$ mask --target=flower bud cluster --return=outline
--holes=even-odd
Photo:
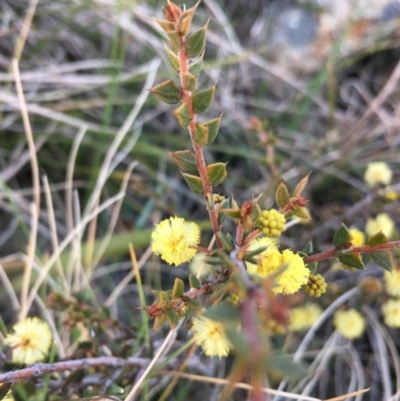
[[[284,215],[274,209],[269,210],[264,210],[259,218],[258,217],[259,228],[266,236],[271,238],[274,237],[281,237],[281,232],[285,230],[285,224],[286,220]]]
[[[310,296],[315,297],[319,297],[326,292],[327,284],[325,280],[322,275],[318,274],[314,275],[310,274],[308,281],[308,282],[304,287],[306,293]]]

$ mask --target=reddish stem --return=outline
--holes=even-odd
[[[380,251],[387,251],[393,249],[395,246],[400,245],[400,240],[394,241],[383,244],[373,246],[367,245],[358,247],[354,247],[349,250],[345,253],[341,250],[337,248],[333,248],[327,251],[306,257],[304,260],[305,263],[311,263],[344,255],[345,254],[368,253],[372,253]]]

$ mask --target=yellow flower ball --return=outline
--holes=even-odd
[[[52,334],[50,328],[47,323],[35,317],[31,318],[28,318],[18,323],[13,326],[13,332],[7,335],[4,340],[4,343],[12,348],[12,361],[17,363],[26,364],[31,364],[43,360],[48,353],[52,340]]]
[[[201,346],[205,354],[211,357],[216,356],[221,357],[228,356],[229,352],[231,349],[231,344],[226,336],[224,327],[222,323],[218,321],[207,318],[202,316],[193,319],[193,324],[192,328],[193,332],[193,337],[196,344]]]
[[[356,228],[352,228],[349,230],[351,235],[353,238],[351,242],[353,245],[357,247],[362,246],[365,244],[365,237],[364,233]]]
[[[273,288],[275,293],[292,294],[300,290],[301,286],[307,283],[310,271],[305,265],[303,259],[297,254],[287,249],[281,253],[269,238],[262,238],[252,241],[248,250],[253,250],[263,246],[269,246],[266,250],[255,256],[257,261],[257,265],[247,262],[248,273],[262,277],[275,276],[281,268],[283,271],[274,278],[277,285]]]
[[[322,313],[322,309],[319,305],[315,303],[309,302],[303,306],[292,308],[290,311],[290,317],[289,330],[296,332],[300,332],[312,327]]]
[[[372,187],[378,184],[382,184],[387,185],[391,182],[393,173],[392,171],[385,162],[375,162],[368,164],[367,168],[365,172],[364,179],[368,186]]]
[[[385,271],[384,274],[384,281],[386,292],[390,295],[396,297],[400,297],[400,269],[395,269],[391,272]]]
[[[198,244],[200,240],[200,230],[196,223],[190,222],[186,222],[183,218],[171,217],[168,219],[164,220],[157,225],[152,233],[152,249],[154,253],[161,256],[161,258],[171,265],[173,264],[177,266],[192,259],[197,252],[195,248]]]
[[[365,230],[368,236],[371,236],[381,231],[389,238],[393,237],[395,230],[395,225],[394,221],[390,218],[388,214],[384,213],[379,213],[375,219],[368,219],[367,224],[366,222]]]
[[[399,328],[400,326],[400,300],[391,299],[384,303],[381,308],[383,316],[384,322],[388,327],[392,327]]]
[[[350,339],[355,339],[360,337],[363,333],[366,325],[365,320],[362,316],[357,310],[353,309],[343,311],[339,311],[335,313],[333,322],[336,329],[343,337]]]

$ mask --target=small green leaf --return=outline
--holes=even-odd
[[[218,232],[217,235],[220,240],[221,241],[223,246],[227,251],[231,251],[233,247],[233,244],[231,238],[225,235],[221,232]]]
[[[208,144],[212,143],[215,139],[218,133],[222,116],[222,113],[220,117],[209,121],[203,124],[204,126],[208,127],[208,139],[207,144]]]
[[[185,45],[186,53],[188,57],[193,58],[199,56],[203,51],[205,46],[206,40],[206,33],[208,26],[208,20],[207,23],[199,30],[195,32],[186,38]]]
[[[213,100],[215,89],[215,85],[205,90],[200,91],[193,94],[192,99],[192,103],[193,109],[195,113],[202,113],[206,111],[210,106]]]
[[[200,177],[184,173],[182,173],[183,176],[190,189],[195,193],[198,194],[203,194],[203,188],[202,184],[201,179]]]
[[[245,253],[245,260],[252,258],[257,255],[266,250],[270,247],[267,246],[261,246],[263,247],[259,247],[256,249]]]
[[[165,315],[163,314],[162,314],[155,317],[153,329],[156,331],[157,330],[162,326],[166,319]]]
[[[341,224],[341,225],[334,235],[333,239],[333,243],[336,248],[340,248],[345,245],[349,243],[350,243],[353,238],[348,228],[342,223]]]
[[[362,260],[361,255],[357,253],[358,254],[346,254],[338,257],[339,261],[343,264],[347,266],[352,267],[358,269],[365,269],[365,266]]]
[[[190,288],[192,288],[199,289],[201,286],[201,284],[199,280],[196,275],[190,274],[189,275],[189,282]]]
[[[179,23],[178,28],[180,32],[183,36],[185,36],[189,33],[191,25],[191,22],[195,11],[199,3],[198,2],[195,6],[187,10],[182,13],[179,19]]]
[[[288,190],[285,184],[281,181],[277,189],[276,194],[276,200],[277,204],[281,207],[285,206],[289,201],[290,199],[290,195]]]
[[[226,163],[215,163],[207,166],[207,171],[210,183],[213,186],[221,184],[223,182],[227,175],[226,168]]]
[[[300,196],[306,185],[308,181],[309,177],[311,173],[311,171],[307,176],[303,178],[295,188],[294,193],[293,191],[293,196],[295,197]]]
[[[193,152],[189,150],[181,150],[183,151],[178,151],[170,153],[175,162],[181,170],[192,172],[197,172],[197,167],[196,160],[195,156]]]
[[[176,52],[179,52],[181,46],[180,41],[179,33],[175,30],[171,30],[173,31],[166,31],[168,36],[169,37],[172,50]]]
[[[172,22],[155,18],[153,19],[160,25],[162,29],[168,33],[169,32],[174,30],[175,29],[175,25]]]
[[[367,244],[371,246],[386,244],[388,241],[388,239],[385,234],[381,231],[379,231],[379,232],[373,235],[367,240]]]
[[[178,103],[181,99],[181,97],[179,89],[176,85],[172,80],[167,80],[157,85],[151,89],[150,90],[151,93],[155,94],[158,98],[166,103],[170,104],[174,104]]]
[[[212,307],[204,312],[204,316],[211,319],[223,322],[238,322],[240,315],[238,309],[230,303],[225,302],[221,302],[221,303],[217,305]]]
[[[308,209],[304,207],[299,207],[294,209],[293,208],[292,212],[295,216],[300,218],[303,219],[307,220],[311,220],[311,217]]]
[[[307,256],[312,254],[313,252],[313,245],[312,241],[310,241],[303,247],[302,252],[306,254]]]
[[[312,274],[316,274],[317,273],[317,269],[318,263],[316,262],[311,262],[313,263],[309,263],[305,266],[311,271]]]
[[[187,107],[185,103],[182,103],[175,111],[174,109],[174,114],[177,119],[179,124],[182,128],[186,128],[189,126],[190,122],[191,121],[189,112]]]
[[[181,279],[177,278],[175,278],[174,285],[172,291],[172,298],[177,298],[181,297],[184,293],[184,283]]]
[[[159,291],[158,296],[159,296],[159,300],[162,301],[169,301],[171,299],[169,294],[167,292],[163,291]]]
[[[208,138],[208,127],[204,126],[204,125],[197,122],[196,122],[195,126],[195,130],[194,137],[197,143],[201,146],[203,146],[207,144]]]
[[[204,309],[203,308],[199,301],[196,300],[191,298],[187,298],[186,300],[185,298],[185,304],[189,307],[200,311],[200,310]],[[194,288],[196,287],[191,287]]]
[[[197,82],[196,80],[196,76],[193,74],[189,73],[185,73],[184,75],[183,73],[183,78],[185,85],[186,89],[191,92],[194,92],[196,89]]]
[[[232,208],[230,209],[221,209],[221,212],[225,214],[227,216],[231,218],[236,219],[240,218],[241,214],[241,213],[240,209]]]
[[[171,309],[167,309],[166,311],[165,309],[165,315],[171,328],[175,328],[179,323],[179,319],[176,312],[175,311]]]
[[[393,263],[392,254],[389,252],[378,251],[371,254],[371,258],[376,264],[389,272],[393,272]]]
[[[164,42],[164,46],[169,62],[171,67],[174,71],[179,72],[180,68],[179,58]]]
[[[203,58],[203,55],[201,55],[197,60],[190,64],[188,69],[189,71],[189,73],[193,74],[196,78],[197,79],[198,79],[201,71]]]

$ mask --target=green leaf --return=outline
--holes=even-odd
[[[206,111],[210,106],[213,100],[215,89],[215,85],[213,85],[213,86],[205,90],[200,91],[193,94],[192,99],[192,103],[193,109],[195,113],[202,113]]]
[[[193,74],[196,78],[197,79],[198,79],[201,71],[203,58],[203,55],[197,59],[197,60],[190,64],[188,69],[189,71],[189,73]]]
[[[266,362],[269,369],[281,372],[286,376],[293,378],[300,378],[306,376],[308,372],[306,367],[300,363],[293,361],[291,357],[286,356],[282,355],[272,355],[268,357]]]
[[[204,309],[203,308],[199,301],[196,300],[191,298],[187,298],[186,300],[185,298],[185,304],[189,307],[200,311],[200,310]],[[191,287],[194,288],[196,287]]]
[[[365,269],[365,266],[362,260],[361,255],[357,253],[358,254],[346,254],[338,257],[339,261],[343,264],[347,266],[352,267],[358,269]]]
[[[164,42],[164,46],[169,62],[171,67],[174,71],[179,72],[180,68],[179,58]]]
[[[172,22],[155,18],[153,19],[160,25],[163,30],[167,32],[174,31],[175,27],[175,26]]]
[[[309,177],[311,173],[310,173],[305,177],[303,178],[295,188],[294,193],[293,191],[293,196],[295,197],[300,196],[306,185],[308,181]]]
[[[181,279],[177,278],[175,278],[174,285],[172,291],[172,298],[177,298],[181,297],[184,293],[184,283]]]
[[[172,80],[167,80],[157,85],[151,89],[150,90],[151,93],[155,94],[158,98],[166,103],[170,104],[174,104],[178,103],[181,99],[181,97],[179,89],[176,85]]]
[[[248,359],[249,353],[249,345],[247,340],[243,333],[239,332],[237,328],[233,327],[225,327],[225,333],[228,339],[232,345],[236,355],[237,356],[242,359]]]
[[[199,56],[203,51],[205,47],[206,39],[206,33],[208,26],[208,20],[207,22],[202,28],[186,38],[185,45],[186,53],[188,57],[193,58]]]
[[[266,246],[261,246],[263,247],[259,247],[254,250],[250,251],[251,252],[246,252],[244,257],[246,261],[247,260],[254,257],[255,256],[268,249],[270,247]]]
[[[184,173],[182,173],[183,176],[190,189],[195,193],[198,194],[203,194],[203,188],[202,184],[201,179],[200,177]]]
[[[286,186],[283,182],[280,182],[276,192],[276,200],[277,204],[281,207],[285,206],[289,201],[290,199],[290,195],[288,190]]]
[[[300,218],[303,219],[307,220],[311,220],[311,217],[309,212],[307,208],[305,207],[300,207],[293,209],[292,212],[295,216]]]
[[[227,216],[231,218],[236,219],[240,218],[241,214],[241,213],[240,209],[236,209],[233,208],[229,209],[221,209],[221,212],[225,214]]]
[[[199,289],[201,286],[201,284],[199,280],[196,275],[190,274],[189,275],[189,282],[190,288],[192,288]]]
[[[189,150],[181,150],[183,151],[178,151],[170,153],[173,159],[178,166],[181,170],[193,172],[197,172],[197,167],[196,160],[195,156],[193,152]]]
[[[187,128],[189,125],[191,120],[190,117],[189,111],[185,103],[182,103],[175,111],[174,109],[174,114],[178,121],[179,125],[183,128]]]
[[[182,13],[179,19],[179,23],[178,28],[180,32],[183,36],[185,36],[189,33],[191,25],[191,22],[195,11],[197,7],[197,3],[195,6],[187,10]]]
[[[221,241],[223,246],[227,251],[231,251],[233,248],[233,244],[231,238],[225,235],[221,232],[218,232],[217,235],[220,240]]]
[[[210,308],[204,312],[204,316],[213,320],[224,322],[238,322],[240,317],[238,309],[230,303],[226,302],[222,302],[217,305]]]
[[[367,240],[367,244],[371,246],[386,244],[388,241],[388,239],[385,234],[381,231],[379,231],[379,232],[373,235]]]
[[[392,254],[389,252],[377,251],[379,252],[375,252],[370,255],[372,260],[379,266],[388,271],[391,272],[393,271],[393,263]]]
[[[221,184],[223,182],[227,175],[226,168],[226,163],[215,163],[207,166],[207,171],[210,183],[213,186]]]
[[[208,139],[207,144],[208,144],[212,143],[215,139],[218,133],[222,116],[222,113],[220,117],[209,121],[203,124],[205,126],[208,128]]]
[[[204,125],[197,122],[196,121],[195,128],[194,137],[197,143],[201,146],[203,146],[207,144],[208,140],[208,127],[204,126]]]
[[[309,263],[305,266],[311,271],[312,274],[316,274],[317,273],[317,269],[318,263],[316,262],[311,262],[313,263]]]
[[[302,252],[306,254],[307,256],[312,254],[313,252],[313,245],[312,241],[310,241],[303,247]]]
[[[162,301],[169,301],[171,299],[169,294],[167,292],[163,291],[159,291],[158,296],[159,296],[159,300]]]
[[[157,330],[162,326],[166,319],[165,315],[163,314],[162,314],[155,317],[153,329],[156,331]]]
[[[179,323],[179,319],[176,312],[174,310],[170,309],[166,309],[165,311],[165,315],[171,328],[175,328]]]
[[[166,31],[168,36],[170,40],[171,47],[173,51],[178,52],[180,51],[180,46],[181,48],[179,33],[175,30],[171,30],[173,31]]]
[[[349,243],[350,243],[353,238],[348,228],[342,223],[341,224],[341,225],[334,235],[333,239],[333,243],[336,248],[340,248],[345,245]]]
[[[196,89],[197,82],[196,80],[196,76],[193,74],[189,73],[185,73],[184,75],[183,73],[183,78],[185,85],[186,89],[191,92],[194,92]]]

